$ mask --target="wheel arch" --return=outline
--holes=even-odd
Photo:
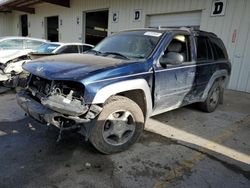
[[[111,84],[100,89],[96,94],[92,102],[92,104],[102,104],[112,96],[117,95],[125,96],[126,97],[132,100],[138,104],[141,108],[145,117],[148,117],[152,112],[152,102],[151,91],[149,86],[145,79],[135,79],[133,80],[123,81]]]
[[[128,98],[135,102],[141,109],[145,118],[147,115],[147,106],[145,92],[144,94],[143,90],[139,89],[134,89],[136,90],[123,91],[125,92],[118,93],[115,95],[120,95]]]
[[[202,101],[205,101],[207,97],[211,87],[213,86],[214,82],[219,80],[222,79],[224,83],[222,86],[223,88],[224,89],[228,82],[229,78],[228,71],[224,69],[223,70],[219,70],[215,72],[214,73],[210,79],[206,87],[202,96]]]

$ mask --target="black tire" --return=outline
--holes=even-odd
[[[138,140],[143,131],[144,127],[144,118],[143,113],[140,107],[132,100],[122,96],[113,96],[105,103],[102,111],[96,119],[96,123],[91,132],[90,141],[96,149],[105,154],[110,154],[119,152],[123,151],[127,149]]]
[[[203,111],[211,113],[210,112],[216,111],[215,110],[220,102],[223,92],[223,88],[221,87],[221,83],[219,81],[215,81],[211,88],[205,101],[201,103],[200,102],[200,107]]]

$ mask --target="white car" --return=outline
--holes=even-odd
[[[27,54],[31,52],[31,51],[48,42],[48,41],[42,39],[23,37],[0,37],[0,82],[5,82],[10,80],[13,74],[18,74],[23,71],[20,68],[26,59],[27,61]]]
[[[5,61],[6,63],[0,63],[0,81],[1,83],[2,81],[5,86],[14,87],[18,84],[18,75],[19,75],[23,72],[22,65],[27,62],[33,59],[39,58],[44,56],[60,54],[73,53],[82,53],[93,48],[93,45],[80,43],[63,43],[51,42],[47,42],[45,43],[44,43],[39,47],[35,49],[26,51],[26,53],[18,53],[13,60],[11,55],[10,58],[7,62],[7,58]],[[0,62],[1,62],[1,58],[0,57]]]

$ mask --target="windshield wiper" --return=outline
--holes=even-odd
[[[124,59],[130,59],[128,57],[124,55],[117,52],[102,52],[95,50],[92,49],[85,52],[86,53],[94,53],[96,55],[101,55],[99,54],[106,55],[113,55],[121,57]]]
[[[112,55],[119,56],[123,58],[124,59],[130,59],[128,57],[120,53],[116,52],[105,52],[102,54]]]

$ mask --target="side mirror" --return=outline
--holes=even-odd
[[[160,59],[160,63],[166,65],[166,64],[177,65],[181,64],[184,60],[184,58],[182,54],[174,52],[168,52],[168,53],[163,55]]]

